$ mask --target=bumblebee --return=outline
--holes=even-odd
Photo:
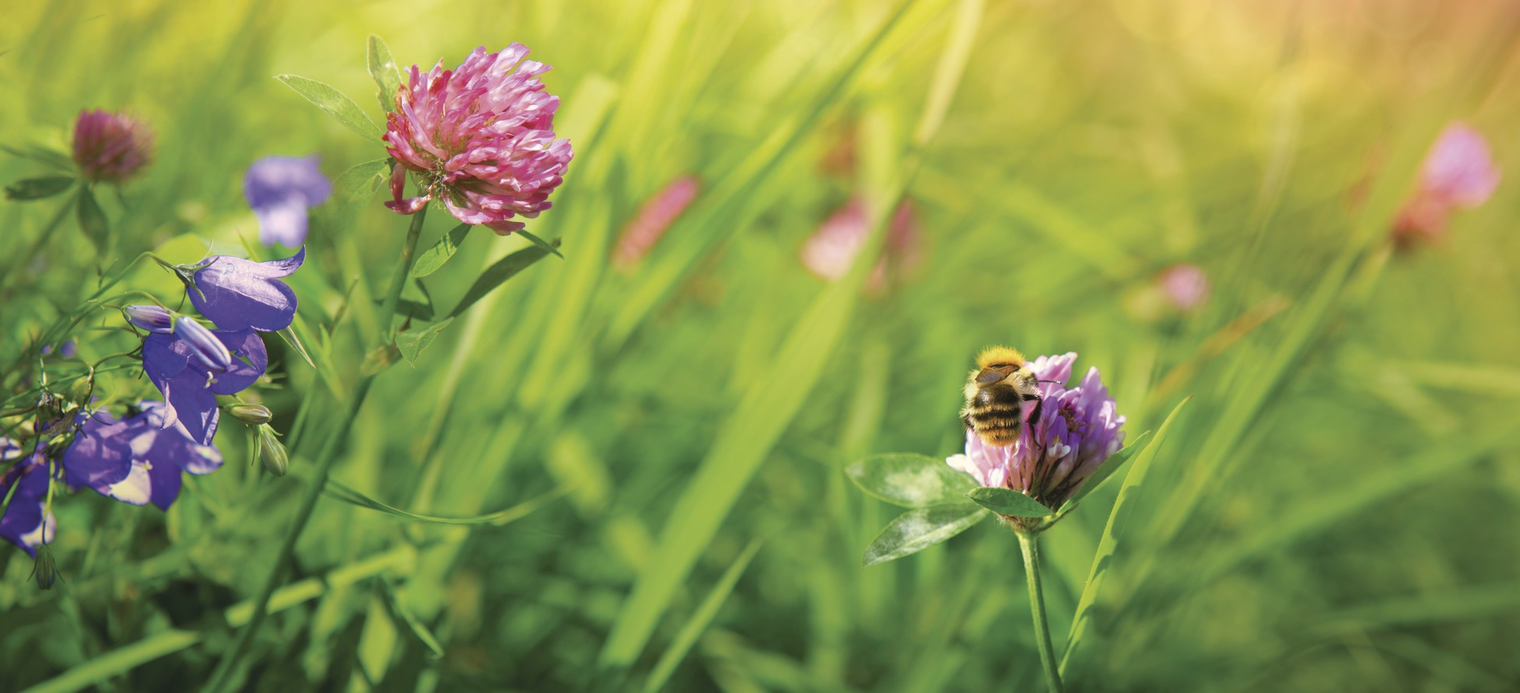
[[[1027,365],[1022,354],[1015,349],[1000,346],[989,348],[981,352],[976,359],[977,369],[971,371],[964,387],[965,404],[961,411],[961,418],[967,429],[976,433],[984,443],[994,446],[1010,446],[1017,440],[1024,421],[1023,415],[1026,404],[1032,402],[1029,420],[1030,425],[1037,422],[1041,414],[1041,403],[1037,377]]]

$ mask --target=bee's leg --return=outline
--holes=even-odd
[[[1026,394],[1021,398],[1026,402],[1032,401],[1035,402],[1030,414],[1029,421],[1031,425],[1039,422],[1042,411],[1042,401],[1038,395],[1030,394]]]
[[[1033,440],[1035,428],[1040,419],[1042,412],[1042,401],[1038,395],[1032,394],[1026,394],[1021,397],[1026,402],[1033,401],[1034,403],[1028,422],[1031,440]]]

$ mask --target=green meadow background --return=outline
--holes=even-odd
[[[65,144],[81,108],[126,109],[157,130],[156,162],[104,203],[118,239],[102,259],[69,221],[45,251],[46,269],[0,300],[0,362],[90,292],[98,269],[152,248],[176,263],[243,250],[258,228],[241,195],[242,173],[257,156],[318,153],[329,177],[385,154],[271,77],[289,72],[332,84],[380,119],[365,61],[366,36],[382,35],[401,65],[457,64],[473,47],[523,42],[553,68],[543,80],[563,100],[556,127],[577,153],[551,209],[528,229],[563,246],[448,325],[413,367],[402,361],[380,375],[331,478],[388,511],[325,497],[297,547],[297,567],[233,677],[243,690],[1034,691],[1043,687],[1015,537],[992,522],[906,560],[862,569],[860,552],[897,511],[856,491],[841,469],[871,452],[955,453],[961,444],[959,387],[979,347],[1006,342],[1033,354],[1079,351],[1078,368],[1100,367],[1136,437],[1183,403],[1143,476],[1118,474],[1045,538],[1047,600],[1072,691],[1508,691],[1520,688],[1520,241],[1513,220],[1520,209],[1520,9],[1508,2],[1349,1],[1289,2],[656,0],[355,3],[11,2],[0,29],[0,141]],[[218,440],[229,463],[215,475],[194,478],[168,514],[81,492],[59,499],[55,552],[65,583],[39,592],[20,550],[0,550],[0,690],[195,690],[236,640],[360,368],[407,222],[343,183],[338,196],[314,212],[306,267],[293,278],[316,370],[270,335],[272,385],[261,390],[292,453],[291,474],[277,479],[250,465],[241,426],[227,419]],[[1435,134],[1459,118],[1485,133],[1506,176],[1486,206],[1456,216],[1446,243],[1391,254],[1386,233]],[[857,194],[879,219],[904,194],[918,210],[924,262],[882,291],[865,290],[869,255],[841,282],[819,280],[798,263],[799,249],[821,221]],[[649,194],[688,173],[702,180],[699,198],[637,268],[620,273],[607,262],[615,238]],[[490,263],[528,243],[476,229],[450,263],[404,297],[448,311]],[[1214,284],[1211,300],[1195,313],[1151,315],[1135,310],[1160,269],[1179,261],[1203,266]],[[0,257],[9,272],[57,205],[0,202]],[[148,265],[129,280],[176,301],[178,282]],[[120,351],[121,335],[82,330],[81,355]],[[0,183],[40,174],[38,164],[3,156]],[[427,219],[423,248],[456,224],[440,208]],[[477,517],[472,524],[437,524],[404,515]]]

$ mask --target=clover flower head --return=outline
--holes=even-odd
[[[1156,283],[1167,302],[1172,308],[1182,312],[1189,312],[1201,307],[1211,294],[1211,286],[1205,271],[1196,265],[1183,263],[1173,265],[1163,270],[1156,278]]]
[[[700,182],[696,177],[688,175],[676,178],[651,197],[641,206],[633,220],[623,229],[614,251],[613,264],[620,269],[626,270],[634,266],[645,256],[692,202],[700,190]]]
[[[305,250],[304,246],[293,257],[261,263],[231,256],[215,255],[193,266],[181,266],[180,273],[189,275],[194,288],[189,293],[190,301],[199,312],[225,330],[235,331],[239,330],[276,331],[289,327],[295,316],[298,302],[294,291],[280,279],[295,273],[304,262]]]
[[[44,447],[40,444],[27,456],[14,440],[0,438],[0,460],[15,463],[0,476],[0,499],[9,496],[10,500],[0,521],[0,537],[23,549],[31,556],[36,557],[38,546],[52,541],[56,528],[56,519],[46,506],[49,486],[49,465]]]
[[[1421,166],[1417,188],[1401,209],[1390,235],[1399,249],[1408,249],[1417,242],[1437,241],[1445,236],[1451,216],[1455,210],[1475,208],[1485,202],[1495,191],[1501,178],[1501,172],[1493,162],[1488,145],[1481,133],[1461,122],[1453,122],[1445,128],[1432,146]]]
[[[308,209],[326,202],[332,191],[332,182],[319,170],[320,157],[316,155],[297,157],[271,155],[257,160],[247,170],[244,181],[245,199],[258,217],[261,243],[271,247],[278,243],[290,247],[303,246],[308,230]]]
[[[1057,356],[1041,356],[1028,364],[1040,381],[1039,385],[1041,409],[1039,421],[1028,421],[1034,407],[1024,408],[1025,423],[1016,442],[1007,446],[990,446],[973,432],[967,431],[965,452],[946,459],[949,466],[972,475],[980,485],[1014,489],[1053,509],[1059,508],[1123,443],[1125,417],[1118,414],[1116,402],[1109,394],[1096,368],[1091,368],[1075,387],[1066,387],[1077,354],[1069,353]]]
[[[91,182],[123,183],[135,175],[152,160],[153,133],[143,123],[129,116],[99,109],[81,111],[74,128],[73,159],[80,168],[84,178]]]
[[[387,115],[387,130],[383,138],[396,164],[390,181],[394,200],[385,204],[397,213],[410,214],[420,211],[429,199],[439,199],[461,223],[487,226],[504,235],[525,227],[513,217],[533,218],[552,205],[547,198],[560,183],[573,153],[569,141],[555,138],[552,121],[560,100],[546,91],[537,77],[550,68],[545,64],[524,59],[530,50],[515,42],[499,52],[487,53],[484,47],[477,48],[456,70],[445,69],[441,61],[427,73],[413,65],[407,83],[397,91],[395,110]],[[416,173],[422,195],[404,199],[406,173]]]
[[[870,230],[865,202],[861,197],[854,197],[845,205],[830,215],[804,245],[801,251],[801,259],[804,266],[815,275],[828,281],[836,281],[844,277],[865,243]],[[886,289],[889,263],[900,270],[910,270],[922,261],[921,234],[913,205],[905,199],[895,211],[889,225],[882,257],[873,268],[867,283],[868,290],[879,291]]]

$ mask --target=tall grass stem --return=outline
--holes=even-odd
[[[324,488],[339,448],[344,442],[378,372],[362,377],[352,393],[347,407],[337,427],[325,442],[318,456],[318,466],[311,485],[307,488],[291,528],[284,540],[273,568],[254,604],[253,614],[233,648],[224,654],[205,689],[209,693],[216,693],[224,688],[230,674],[268,615],[270,600],[293,562],[296,543],[311,517]],[[389,338],[390,327],[401,292],[411,268],[426,213],[425,208],[413,216],[381,314],[374,348],[381,348]]]

